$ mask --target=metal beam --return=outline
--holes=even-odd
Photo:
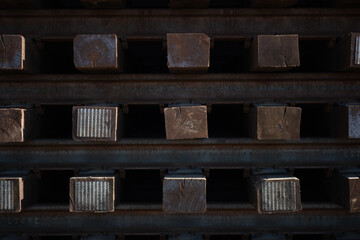
[[[208,168],[236,168],[269,167],[335,167],[360,165],[360,145],[358,141],[327,139],[304,139],[297,141],[262,142],[248,139],[216,139],[185,141],[148,140],[130,140],[122,139],[117,143],[77,143],[71,140],[65,141],[35,141],[22,144],[0,145],[0,168],[58,169],[91,168],[147,169],[197,167]]]
[[[261,102],[266,101],[275,102],[315,102],[358,101],[360,89],[360,73],[334,73],[330,74],[314,73],[270,73],[268,74],[216,74],[194,75],[150,74],[88,75],[84,74],[70,75],[0,75],[0,103],[5,104],[9,103],[56,104],[74,104],[107,102],[126,103],[189,103],[226,103]]]
[[[200,10],[142,9],[132,10],[127,9],[123,10],[106,10],[102,11],[92,10],[28,10],[0,11],[0,33],[7,33],[15,33],[33,37],[72,36],[76,34],[105,33],[114,33],[122,38],[133,35],[155,35],[165,37],[165,33],[178,32],[194,32],[207,34],[211,37],[218,35],[233,35],[280,34],[323,35],[335,36],[360,31],[359,20],[360,22],[360,10],[356,9],[210,9]]]

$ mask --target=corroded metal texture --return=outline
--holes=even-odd
[[[16,213],[21,211],[21,202],[23,198],[23,182],[21,178],[11,178],[7,177],[9,178],[0,178],[0,212],[5,213],[3,212]]]

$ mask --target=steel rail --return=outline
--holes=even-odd
[[[162,104],[173,103],[186,103],[190,102],[201,103],[237,103],[270,102],[332,102],[357,101],[360,97],[360,73],[270,73],[268,74],[216,74],[194,75],[154,74],[128,74],[106,75],[72,74],[64,75],[0,75],[0,104],[20,103],[41,104],[76,104],[109,102],[120,103],[158,103]]]
[[[15,10],[11,11],[5,10],[0,10],[0,33],[15,33],[33,37],[68,36],[84,33],[115,33],[123,38],[130,35],[164,35],[169,32],[202,32],[211,36],[220,34],[227,35],[283,34],[294,33],[302,35],[326,35],[337,36],[359,31],[360,10],[356,9],[272,9],[268,10],[260,9],[216,9],[194,10],[146,9],[102,10]]]
[[[360,165],[360,146],[359,141],[328,139],[303,139],[299,141],[285,141],[281,142],[265,141],[258,141],[247,139],[216,139],[185,141],[169,141],[158,139],[145,139],[131,140],[122,139],[117,143],[78,143],[71,140],[62,141],[50,140],[31,141],[23,144],[0,144],[0,168],[57,169],[100,168],[129,169],[160,169],[189,167],[212,168],[242,168],[265,167],[291,167],[295,168],[306,167],[339,167]]]
[[[296,214],[270,215],[258,215],[254,209],[244,210],[235,210],[208,210],[206,214],[192,215],[171,215],[165,214],[160,210],[145,210],[141,211],[125,210],[118,210],[113,213],[103,214],[82,214],[70,213],[65,210],[61,211],[27,211],[17,214],[4,214],[0,215],[0,232],[4,234],[16,233],[19,234],[34,234],[38,235],[53,234],[58,234],[62,235],[71,234],[88,234],[95,233],[122,234],[174,234],[188,232],[196,233],[217,234],[245,233],[256,232],[282,232],[305,233],[333,233],[347,231],[358,231],[358,225],[360,218],[360,214],[350,214],[341,209],[324,209],[316,210],[314,209],[304,210]]]

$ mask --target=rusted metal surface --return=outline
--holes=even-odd
[[[360,218],[359,214],[351,215],[343,210],[320,210],[310,209],[294,215],[258,215],[255,210],[209,210],[206,214],[184,215],[178,215],[164,214],[161,210],[127,211],[118,211],[111,213],[96,215],[70,213],[67,211],[31,211],[25,212],[15,215],[0,215],[0,232],[5,233],[48,234],[82,234],[103,233],[103,232],[119,234],[123,233],[132,234],[139,233],[140,228],[142,234],[157,234],[161,233],[178,234],[190,231],[193,233],[219,234],[224,233],[235,233],[288,232],[311,233],[333,233],[345,231],[357,231]],[[86,225],[86,229],[82,228]]]
[[[198,11],[180,10],[179,11],[154,9],[139,9],[135,10],[112,10],[99,12],[95,10],[44,10],[22,11],[0,11],[0,32],[4,34],[16,32],[25,36],[35,37],[74,36],[78,34],[103,34],[112,33],[116,34],[121,38],[133,35],[164,36],[170,32],[193,32],[204,33],[211,37],[215,35],[243,35],[274,34],[274,30],[278,34],[320,35],[335,36],[345,35],[351,32],[360,32],[360,17],[358,9],[283,9],[210,9]]]
[[[35,141],[22,144],[0,145],[0,163],[3,168],[15,168],[19,167],[30,168],[53,169],[92,168],[101,167],[134,169],[149,168],[171,168],[192,167],[215,168],[274,167],[335,167],[359,165],[360,148],[359,142],[355,140],[315,139],[303,139],[299,141],[270,141],[262,142],[246,139],[218,139],[183,141],[149,140],[130,140],[123,139],[118,143],[96,143],[86,144],[70,141]]]
[[[224,102],[233,103],[273,101],[280,102],[318,102],[355,101],[359,98],[360,86],[360,74],[328,74],[324,73],[278,74],[268,73],[270,74],[224,74],[190,75],[152,74],[84,75],[15,75],[0,75],[0,103],[28,102],[32,103],[61,104],[80,104],[97,102],[140,103],[189,103],[190,99],[194,103],[220,103]]]

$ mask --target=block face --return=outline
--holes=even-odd
[[[252,136],[260,140],[295,140],[300,138],[301,109],[297,107],[273,106],[259,106],[252,109],[251,124],[255,125],[255,128],[251,130],[254,132]]]
[[[0,109],[0,143],[20,142],[24,142],[24,138],[25,118],[25,109],[13,108],[2,108],[4,109]]]
[[[359,213],[360,211],[360,178],[358,177],[350,177],[349,180],[349,188],[350,212],[356,213],[355,212]]]
[[[0,180],[0,213],[3,212],[9,212],[13,213],[20,212],[21,210],[21,201],[23,198],[23,183],[21,178],[5,178],[1,177]]]
[[[115,72],[119,71],[118,52],[118,37],[114,34],[100,34],[96,35],[77,35],[74,39],[74,63],[76,68],[81,71],[86,72]]]
[[[301,210],[300,200],[299,181],[296,177],[286,178],[271,178],[263,178],[257,183],[258,187],[257,197],[258,201],[258,211],[261,213],[270,213],[289,212],[293,212]]]
[[[348,137],[351,138],[360,138],[360,105],[347,105],[348,121]]]
[[[360,213],[360,173],[341,173],[334,175],[333,180],[333,190],[332,195],[335,202],[351,212],[352,213]]]
[[[113,212],[114,210],[115,195],[114,191],[115,187],[115,177],[74,177],[70,179],[70,212]]]
[[[165,119],[166,137],[168,140],[185,139],[208,138],[207,115],[207,110],[206,106],[186,106],[182,107],[177,107],[165,108],[164,111]]]
[[[0,71],[19,71],[24,70],[25,52],[25,39],[23,36],[19,35],[9,35],[3,34],[5,35],[1,35],[0,42]]]
[[[166,176],[163,181],[163,208],[164,212],[169,213],[182,213],[186,214],[197,213],[206,213],[206,178],[201,176]]]
[[[170,0],[169,5],[170,8],[208,8],[210,3],[210,0]]]
[[[360,65],[360,35],[356,35],[355,38],[354,54],[354,64],[356,65]]]
[[[125,1],[123,0],[81,0],[82,3],[85,7],[90,8],[122,8],[126,5],[124,3]]]
[[[207,35],[199,33],[180,33],[178,34],[167,34],[167,62],[170,72],[175,73],[201,73],[206,72],[210,64],[210,39]]]
[[[253,71],[281,71],[290,69],[296,67],[300,66],[300,57],[299,50],[298,35],[259,35],[253,42],[251,49],[252,60],[251,63],[251,67]]]
[[[266,8],[270,8],[287,7],[291,7],[295,5],[298,1],[299,0],[252,0],[252,7]]]
[[[117,139],[118,107],[73,107],[73,139],[76,141],[116,141]]]

